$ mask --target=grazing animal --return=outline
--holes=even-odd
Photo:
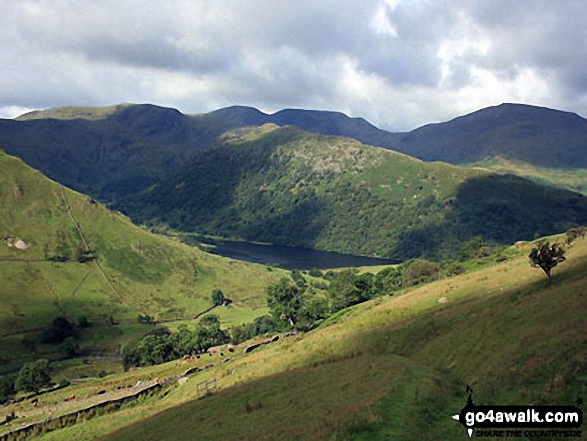
[[[76,398],[74,394],[67,396],[64,401],[66,401],[66,402],[74,400]]]
[[[97,392],[97,395],[101,395],[106,393],[106,390],[101,390]]]

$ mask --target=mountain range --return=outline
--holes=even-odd
[[[251,107],[235,106],[199,115],[185,115],[176,110],[150,105],[122,105],[105,108],[60,108],[29,113],[14,120],[0,120],[0,145],[6,152],[20,157],[52,178],[73,188],[107,200],[113,200],[145,189],[171,175],[198,152],[216,142],[223,133],[236,128],[266,124],[292,125],[313,133],[351,137],[365,144],[393,149],[426,161],[441,161],[456,164],[471,164],[503,159],[535,168],[574,170],[587,168],[587,120],[575,114],[520,104],[501,104],[443,123],[431,124],[406,133],[391,133],[377,128],[362,118],[350,118],[343,113],[289,109],[269,115]],[[566,182],[548,174],[542,181],[550,181],[575,190],[582,190],[584,175],[578,176],[579,182]],[[534,177],[534,173],[520,171],[522,175]],[[522,167],[510,167],[507,171],[514,172]]]
[[[396,258],[424,256],[439,258],[455,256],[462,242],[477,234],[501,244],[562,231],[569,226],[587,222],[585,199],[575,193],[547,188],[510,175],[488,173],[480,168],[501,170],[581,192],[587,185],[587,121],[575,114],[519,104],[506,104],[481,110],[445,123],[428,125],[405,134],[382,131],[362,118],[351,118],[341,113],[290,109],[269,115],[251,107],[235,106],[200,115],[185,115],[177,110],[150,105],[123,105],[102,108],[67,107],[29,113],[14,120],[0,120],[0,146],[59,182],[117,207],[139,222],[155,225],[163,223],[178,229],[281,244]],[[457,167],[420,161],[410,157],[456,164],[473,164],[477,168]]]

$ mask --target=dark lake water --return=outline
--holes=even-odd
[[[275,264],[285,269],[307,270],[312,268],[323,269],[363,266],[367,266],[400,263],[396,260],[374,258],[314,250],[302,248],[271,245],[260,245],[243,242],[223,241],[214,241],[216,247],[212,252],[222,256],[245,261],[264,264]]]

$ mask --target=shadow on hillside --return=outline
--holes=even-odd
[[[512,244],[520,240],[531,240],[535,238],[563,232],[571,226],[587,224],[587,198],[579,194],[561,189],[539,185],[523,178],[511,175],[497,175],[491,174],[467,180],[458,187],[456,198],[444,207],[444,222],[434,225],[426,225],[412,230],[402,235],[396,248],[397,254],[405,258],[416,257],[419,250],[424,250],[424,256],[435,258],[447,257],[447,251],[454,255],[458,250],[459,242],[474,236],[480,236],[484,239],[502,244]]]

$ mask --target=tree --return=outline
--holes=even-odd
[[[197,347],[200,351],[204,351],[211,347],[220,345],[230,342],[230,337],[226,332],[220,328],[220,321],[217,315],[209,314],[202,318],[195,328],[195,342],[197,342]]]
[[[394,291],[400,289],[403,283],[404,272],[404,268],[400,266],[390,267],[384,269],[376,274],[374,282],[374,288],[378,295],[385,295],[387,294],[392,295]]]
[[[267,288],[267,304],[273,317],[277,322],[288,323],[291,327],[295,329],[299,320],[302,309],[304,306],[304,298],[303,293],[299,286],[293,283],[288,278],[282,278],[278,283],[271,285]]]
[[[212,293],[212,301],[215,306],[219,306],[223,305],[225,301],[225,297],[222,291],[218,289],[215,289]]]
[[[18,391],[31,392],[37,392],[41,389],[50,385],[50,379],[51,367],[49,361],[45,359],[41,359],[34,362],[25,364],[19,372],[15,385]]]
[[[74,336],[75,332],[72,325],[66,318],[62,317],[56,317],[53,321],[50,327],[44,330],[42,334],[41,339],[43,343],[50,343],[54,344],[58,343],[62,343],[67,337]]]
[[[370,273],[358,274],[357,270],[344,270],[339,272],[331,282],[328,289],[328,295],[330,299],[332,312],[335,312],[350,306],[361,303],[372,298],[374,291],[374,276]]]
[[[440,268],[436,263],[423,259],[416,259],[409,263],[404,274],[404,282],[405,286],[413,286],[437,280],[440,276]]]
[[[551,246],[549,242],[539,242],[531,251],[528,257],[529,257],[532,267],[540,267],[545,273],[548,279],[548,283],[552,280],[551,270],[561,262],[565,261],[565,250],[556,243]]]
[[[491,253],[491,249],[489,245],[485,242],[481,236],[474,236],[462,244],[460,251],[460,261],[464,261],[472,259],[479,258],[488,257]]]

